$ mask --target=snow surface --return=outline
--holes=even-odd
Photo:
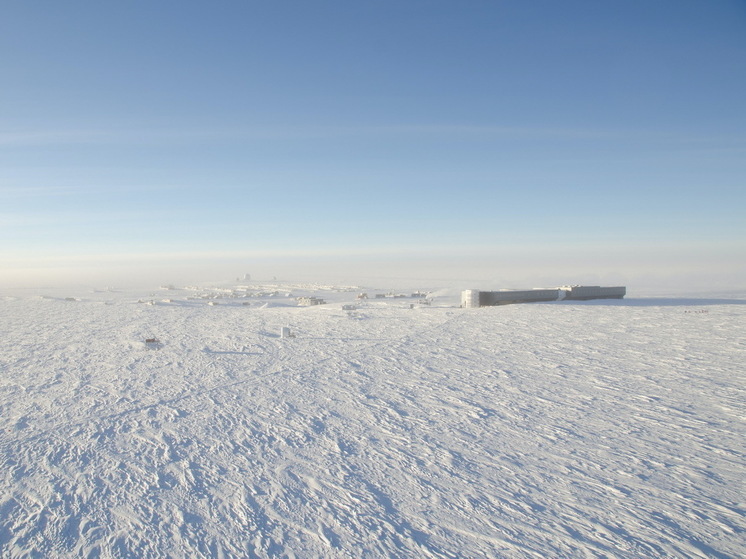
[[[746,405],[746,300],[649,299],[517,305],[477,309],[458,309],[458,293],[433,298],[432,306],[404,297],[357,300],[358,288],[280,284],[211,288],[35,294],[17,290],[0,293],[0,553],[1,557],[740,557],[746,553]],[[294,301],[299,294],[326,298],[328,305],[300,308]],[[281,327],[289,327],[295,338],[280,338]]]

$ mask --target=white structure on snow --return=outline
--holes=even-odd
[[[620,299],[626,295],[626,287],[622,286],[611,287],[591,286],[564,286],[559,288],[545,289],[517,290],[483,291],[475,290],[466,290],[462,292],[461,305],[466,308],[471,308],[521,303],[564,300]]]

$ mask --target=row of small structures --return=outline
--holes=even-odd
[[[466,290],[462,292],[461,303],[462,308],[471,308],[522,303],[567,300],[622,299],[626,294],[626,287],[622,286],[609,287],[593,286],[564,286],[557,288],[545,289],[488,291]],[[326,304],[326,300],[313,296],[296,298],[300,306],[313,306]],[[152,349],[160,349],[163,345],[159,339],[154,337],[145,339],[146,346]],[[280,330],[280,338],[291,338],[295,337],[288,326],[282,326]],[[416,292],[410,297],[420,299],[420,303],[431,304],[424,293]],[[356,311],[358,306],[347,304],[342,306],[343,311]],[[367,293],[362,293],[356,298],[361,299],[368,299]],[[399,296],[387,295],[397,298]]]
[[[468,290],[462,291],[461,306],[465,308],[471,308],[521,303],[554,301],[563,300],[574,300],[578,301],[600,299],[622,299],[626,294],[626,287],[622,286],[609,287],[593,286],[563,286],[558,288],[544,289],[487,291]]]

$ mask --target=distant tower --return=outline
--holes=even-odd
[[[464,308],[476,308],[480,306],[480,294],[479,290],[466,290],[462,292],[461,305]]]

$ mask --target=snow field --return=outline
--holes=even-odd
[[[372,300],[347,313],[336,304],[306,308],[232,304],[208,305],[175,292],[169,303],[141,304],[131,293],[103,294],[70,302],[63,298],[7,297],[0,300],[0,556],[18,557],[739,557],[746,545],[744,333],[745,304],[708,305],[706,313],[691,313],[692,305],[553,303],[464,310],[447,306],[408,308],[408,302]],[[280,339],[280,327],[289,325],[296,338]],[[161,345],[143,343],[155,336]]]

